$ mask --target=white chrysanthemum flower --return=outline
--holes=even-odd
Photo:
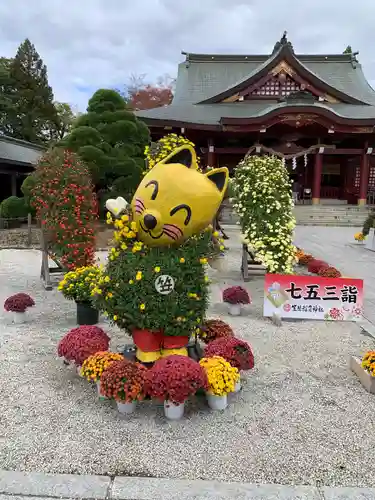
[[[293,216],[293,202],[291,194],[291,185],[288,173],[280,160],[275,157],[260,157],[254,156],[246,158],[240,162],[237,168],[233,186],[235,195],[234,205],[240,218],[243,233],[256,254],[257,258],[266,266],[269,272],[292,273],[295,260],[295,248],[293,244],[293,232],[295,225],[295,220]]]

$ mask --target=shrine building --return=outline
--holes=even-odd
[[[183,53],[185,61],[179,64],[175,95],[172,103],[168,106],[136,112],[149,127],[154,141],[171,132],[186,136],[196,144],[197,151],[206,166],[227,166],[231,171],[246,154],[274,154],[285,160],[292,179],[298,181],[302,193],[310,193],[313,204],[339,200],[343,203],[366,205],[375,191],[375,92],[367,81],[357,57],[358,52],[333,55],[297,55],[285,33],[270,55],[224,55]]]
[[[0,202],[10,196],[22,196],[21,186],[26,176],[30,174],[34,169],[37,162],[44,151],[43,147],[25,141],[12,138],[0,134]]]

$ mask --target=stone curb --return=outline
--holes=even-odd
[[[375,325],[368,320],[369,319],[364,318],[362,321],[358,322],[358,324],[364,332],[365,332],[370,336],[374,338],[375,338]]]
[[[267,485],[240,483],[223,483],[216,481],[164,479],[149,478],[100,476],[57,474],[48,474],[33,472],[17,472],[0,470],[0,500],[36,500],[40,499],[49,500],[58,499],[71,500],[75,499],[98,500],[236,500],[375,500],[375,488],[316,487],[310,486]]]

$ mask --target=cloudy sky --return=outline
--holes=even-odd
[[[99,87],[122,88],[128,81],[131,74],[145,74],[150,82],[167,73],[175,77],[178,62],[182,60],[181,51],[212,53],[270,53],[274,44],[286,29],[297,53],[341,53],[349,43],[354,50],[360,50],[359,58],[370,81],[375,86],[375,33],[374,29],[375,11],[375,0],[359,0],[355,3],[348,0],[316,0],[312,2],[296,0],[62,0],[0,0],[0,38],[1,56],[13,56],[20,42],[27,37],[33,42],[48,68],[49,79],[57,100],[67,102],[84,111],[89,96]]]

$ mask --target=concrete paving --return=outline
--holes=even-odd
[[[355,243],[353,235],[357,232],[361,231],[361,228],[335,227],[309,227],[297,226],[295,234],[295,244],[314,256],[327,262],[335,267],[345,276],[362,279],[364,280],[364,288],[365,302],[364,306],[366,319],[371,322],[375,331],[375,253],[366,249],[365,246]]]
[[[19,500],[58,499],[69,500],[77,499],[94,500],[220,500],[370,500],[375,500],[375,488],[353,488],[269,485],[238,483],[222,483],[214,481],[201,481],[128,477],[84,476],[13,472],[0,470],[0,500]]]

